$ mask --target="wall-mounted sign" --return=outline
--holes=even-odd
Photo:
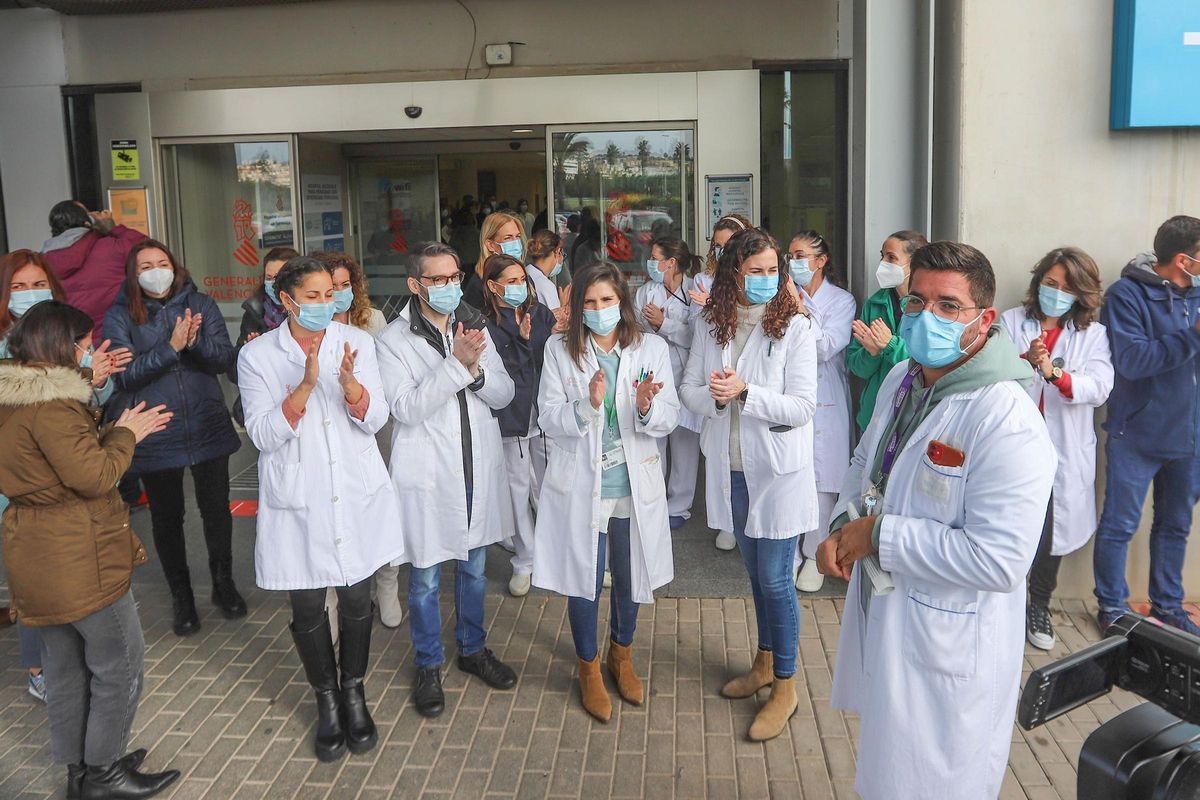
[[[342,181],[340,176],[334,175],[301,174],[301,191],[304,227],[305,251],[312,252],[317,250],[340,251],[344,249],[344,225],[342,205]]]
[[[1195,0],[1114,0],[1114,20],[1110,125],[1114,129],[1153,127],[1200,127],[1200,3]]]
[[[138,152],[136,140],[110,140],[112,168],[112,177],[114,181],[133,181],[140,180],[140,173]]]
[[[734,213],[742,215],[749,219],[754,220],[754,196],[753,177],[750,173],[736,175],[705,175],[705,195],[707,199],[707,212],[706,237],[711,238],[715,223],[724,216]]]
[[[113,219],[116,223],[150,236],[148,205],[148,193],[146,187],[122,188],[113,187],[108,190],[108,208],[112,213]]]

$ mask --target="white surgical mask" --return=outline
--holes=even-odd
[[[172,269],[164,267],[157,267],[139,273],[138,282],[142,289],[153,295],[161,295],[166,293],[174,283],[175,275]]]
[[[900,285],[905,279],[905,271],[904,266],[886,261],[881,261],[877,268],[876,274],[877,280],[881,288],[894,288]]]

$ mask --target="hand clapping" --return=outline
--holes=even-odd
[[[663,389],[664,382],[653,382],[654,373],[650,372],[645,379],[639,382],[636,391],[636,403],[639,414],[644,417],[649,413],[650,407],[656,395]]]
[[[713,371],[710,375],[709,387],[711,395],[716,403],[721,406],[727,405],[735,399],[747,388],[747,384],[739,377],[735,371],[726,367],[723,371]]]
[[[454,338],[452,348],[452,354],[470,373],[474,377],[478,377],[478,364],[481,357],[486,348],[486,338],[483,330],[464,329],[463,323],[459,323]]]

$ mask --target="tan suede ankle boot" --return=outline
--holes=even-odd
[[[637,676],[631,660],[631,646],[622,646],[610,640],[607,658],[607,667],[616,682],[620,696],[627,702],[636,706],[642,706],[644,698],[644,691],[642,682]]]
[[[795,687],[795,677],[774,679],[770,696],[768,700],[759,711],[749,729],[749,738],[753,741],[765,741],[776,737],[782,733],[798,706],[798,700]]]
[[[609,722],[611,715],[611,702],[600,671],[600,660],[598,654],[591,662],[579,660],[579,679],[582,703],[584,708],[591,716],[604,723]]]
[[[721,694],[726,698],[739,699],[753,696],[759,689],[771,684],[774,678],[773,673],[773,655],[771,651],[758,649],[751,669],[747,674],[739,676],[728,681],[721,690]]]

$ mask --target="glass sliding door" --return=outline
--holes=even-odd
[[[847,231],[847,121],[846,70],[834,67],[769,70],[765,67],[761,74],[761,127],[762,223],[785,248],[793,234],[806,229],[816,230],[832,244],[834,261],[846,275]]]
[[[167,243],[189,271],[198,288],[216,299],[227,319],[241,319],[240,303],[253,294],[261,283],[261,259],[269,249],[279,246],[297,247],[293,210],[294,206],[293,149],[291,139],[163,143],[161,149]]]
[[[548,130],[548,167],[552,176],[553,228],[563,236],[567,263],[573,269],[600,258],[612,261],[628,274],[631,286],[638,286],[646,280],[645,265],[653,238],[664,235],[677,235],[696,248],[695,213],[694,128],[676,124],[666,127],[627,125],[552,128]]]

